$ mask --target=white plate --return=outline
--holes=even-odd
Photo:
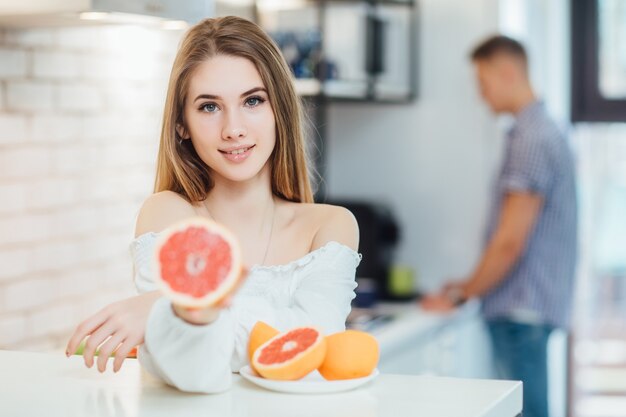
[[[374,369],[372,373],[366,377],[351,379],[331,381],[327,381],[320,375],[318,371],[314,371],[299,380],[293,381],[284,381],[272,380],[261,377],[247,365],[240,369],[240,375],[247,380],[255,384],[267,389],[280,392],[300,394],[320,394],[340,392],[350,390],[358,387],[372,380],[377,377],[379,373],[378,369]]]

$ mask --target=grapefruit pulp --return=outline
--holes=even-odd
[[[275,336],[260,346],[254,353],[252,360],[252,366],[262,377],[275,380],[295,380],[300,379],[319,367],[323,362],[326,351],[326,339],[316,327],[299,327]]]
[[[155,245],[154,268],[157,283],[161,289],[174,303],[190,308],[202,308],[218,304],[235,289],[242,275],[241,253],[238,242],[232,233],[222,226],[208,219],[201,217],[194,217],[175,224],[161,233]]]

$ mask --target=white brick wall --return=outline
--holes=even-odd
[[[31,336],[36,337],[40,337],[58,333],[71,333],[77,322],[77,313],[80,309],[79,305],[72,303],[61,303],[50,307],[37,310],[29,314],[27,321],[27,328]]]
[[[42,47],[55,45],[57,41],[57,35],[59,31],[53,29],[49,29],[44,29],[13,30],[5,29],[3,42],[8,46],[35,47]]]
[[[75,116],[54,114],[43,114],[33,118],[32,117],[30,139],[35,142],[44,142],[49,144],[55,142],[61,142],[80,141],[83,125],[82,120]],[[68,147],[64,147],[59,150],[71,150],[74,148]]]
[[[5,78],[24,77],[27,72],[27,53],[23,50],[12,48],[0,48],[0,77]]]
[[[24,339],[26,335],[26,319],[20,315],[4,315],[0,320],[0,345],[7,346],[17,343]]]
[[[132,264],[128,250],[139,206],[152,189],[161,115],[169,71],[181,33],[119,26],[76,28],[16,29],[0,28],[0,349],[61,350],[76,324],[108,303],[133,294]]]
[[[2,265],[2,271],[0,274],[0,286],[3,286],[4,282],[27,273],[32,269],[31,262],[33,251],[23,247],[6,247],[0,251],[0,265]]]
[[[58,104],[62,110],[67,110],[81,112],[91,112],[105,109],[104,108],[104,99],[102,93],[95,83],[73,83],[68,85],[64,85],[59,88],[59,97]]]
[[[43,275],[42,276],[33,278],[26,280],[18,280],[7,284],[4,290],[4,302],[3,309],[7,312],[17,312],[36,308],[55,300],[55,293],[58,289],[56,281],[47,276]]]
[[[23,184],[17,183],[11,183],[13,184],[0,185],[0,216],[10,213],[18,213],[25,209],[26,205],[26,188]],[[0,265],[4,265],[1,261]],[[2,123],[0,119],[0,125]]]
[[[50,79],[48,78],[59,79],[66,79],[71,80],[76,78],[80,72],[82,62],[78,53],[47,51],[35,51],[32,56],[33,62],[33,76],[37,78]]]
[[[67,28],[57,33],[57,43],[67,50],[77,51],[86,51],[94,48],[94,45],[99,45],[103,32],[107,30],[115,30],[118,28],[88,27],[73,27],[71,28]]]
[[[0,155],[0,179],[10,181],[23,179],[28,180],[35,180],[39,178],[44,178],[50,174],[50,151],[45,147],[29,145],[30,146],[22,146],[18,148],[2,148]],[[0,129],[5,129],[1,125]]]
[[[4,216],[0,220],[0,247],[6,247],[18,244],[22,244],[35,243],[49,240],[53,237],[51,233],[52,225],[47,215],[43,214],[18,214],[12,216],[8,215]]]
[[[35,273],[57,271],[65,271],[72,267],[81,263],[80,251],[82,242],[78,239],[68,242],[49,242],[38,244],[30,244],[31,250],[28,267],[28,273]]]
[[[45,110],[52,111],[55,105],[54,95],[55,91],[53,83],[46,81],[19,80],[13,81],[8,80],[7,83],[7,103],[6,105],[9,110],[28,112],[33,112]]]
[[[5,83],[2,81],[0,81],[0,111],[1,111],[5,110],[6,106],[6,91]]]
[[[71,207],[77,204],[81,201],[80,188],[81,184],[79,180],[75,178],[47,178],[33,181],[27,186],[26,193],[26,207],[36,209],[48,209],[66,207]]]
[[[20,114],[0,114],[0,124],[3,128],[0,132],[0,144],[18,144],[25,141],[28,137],[27,126],[27,117]]]

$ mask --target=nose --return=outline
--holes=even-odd
[[[225,122],[222,133],[223,140],[233,140],[242,138],[247,135],[247,130],[244,123],[243,118],[239,115],[237,111],[231,111],[227,113]]]

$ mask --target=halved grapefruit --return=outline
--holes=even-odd
[[[299,327],[275,336],[255,350],[252,360],[252,367],[264,378],[278,380],[295,380],[300,379],[319,367],[323,362],[326,351],[326,339],[316,327]]]
[[[160,288],[174,303],[191,308],[202,308],[218,304],[236,287],[242,275],[241,253],[238,242],[234,235],[224,227],[206,218],[194,217],[175,224],[164,231],[159,236],[155,247],[154,266],[156,280]]]
[[[248,357],[251,364],[252,362],[252,358],[256,350],[262,345],[270,339],[280,333],[278,330],[272,327],[266,323],[262,321],[257,321],[253,327],[250,333],[248,345]]]

